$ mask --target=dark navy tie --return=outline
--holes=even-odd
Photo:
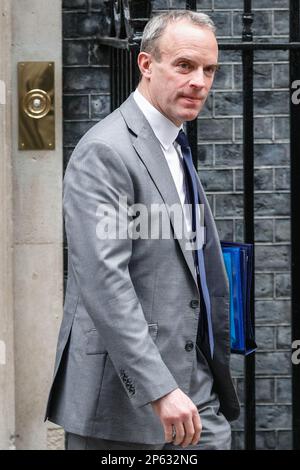
[[[189,193],[189,197],[192,208],[192,228],[196,235],[196,242],[195,259],[197,274],[199,275],[200,283],[200,293],[202,293],[205,306],[209,343],[211,356],[213,359],[214,346],[214,342],[212,326],[211,311],[211,306],[209,293],[206,278],[203,250],[199,243],[197,243],[197,236],[200,237],[201,233],[199,209],[198,205],[200,200],[196,178],[196,171],[193,163],[190,146],[189,145],[188,140],[184,132],[180,130],[178,135],[176,141],[181,147],[186,177],[186,186]]]

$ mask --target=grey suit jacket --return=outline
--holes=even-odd
[[[147,121],[131,95],[118,109],[87,132],[77,145],[71,157],[65,174],[63,203],[68,247],[68,277],[63,316],[58,342],[53,381],[47,406],[46,417],[73,433],[109,439],[154,444],[164,443],[163,428],[150,403],[178,387],[188,395],[193,361],[193,347],[196,343],[199,312],[199,296],[192,252],[186,248],[185,239],[176,233],[177,228],[170,214],[168,220],[171,236],[167,238],[149,239],[124,237],[116,240],[103,240],[98,237],[99,205],[108,204],[117,209],[120,196],[126,196],[129,205],[140,203],[149,208],[154,204],[168,206],[181,202],[160,145]],[[214,360],[208,358],[221,404],[221,410],[229,421],[239,416],[239,405],[229,370],[230,353],[228,284],[217,232],[205,194],[198,178],[199,190],[204,204],[207,241],[204,251],[207,280],[211,298],[215,348]],[[129,213],[119,223],[132,223],[134,216]]]

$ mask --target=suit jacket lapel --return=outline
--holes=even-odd
[[[184,257],[186,261],[196,285],[197,286],[195,271],[194,259],[191,251],[186,248],[188,241],[181,232],[180,228],[174,221],[171,213],[172,205],[176,204],[181,210],[182,220],[184,217],[179,196],[172,176],[168,165],[159,143],[151,127],[141,111],[136,104],[132,95],[121,105],[120,110],[129,128],[136,134],[136,138],[133,144],[134,148],[146,167],[166,206],[174,232],[174,234],[178,241]]]

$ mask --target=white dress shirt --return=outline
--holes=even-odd
[[[187,205],[187,194],[184,175],[183,164],[183,158],[181,152],[180,145],[175,140],[182,126],[178,127],[161,113],[136,89],[133,95],[136,103],[143,113],[160,143],[162,151],[166,159],[178,193],[183,210],[187,231],[191,232],[192,228],[191,223],[191,215]]]

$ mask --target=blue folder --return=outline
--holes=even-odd
[[[251,285],[253,269],[253,245],[251,244],[228,242],[221,242],[221,246],[229,282],[230,296],[230,330],[231,352],[237,354],[248,355],[257,349],[254,334],[254,330],[251,319],[250,311],[251,289]]]

